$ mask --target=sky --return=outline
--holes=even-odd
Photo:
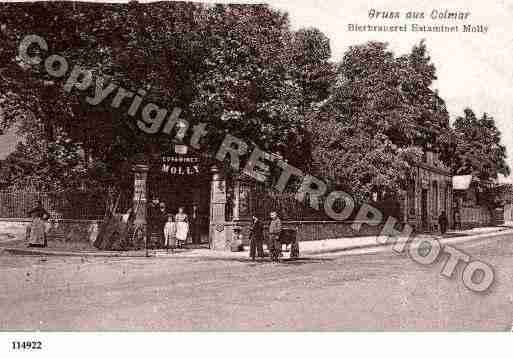
[[[415,43],[425,39],[431,57],[437,69],[438,79],[432,88],[438,89],[441,97],[445,100],[452,120],[463,112],[464,107],[470,107],[480,116],[484,111],[493,116],[502,134],[502,139],[508,150],[508,165],[513,168],[513,1],[451,0],[449,6],[447,1],[403,0],[346,1],[340,0],[270,0],[265,2],[289,13],[292,28],[315,27],[322,31],[330,38],[333,60],[340,60],[349,46],[375,40],[388,42],[391,49],[397,54],[407,53]],[[413,22],[428,25],[488,25],[488,33],[442,33],[412,32],[402,33],[350,32],[346,29],[348,24],[394,25],[407,24]],[[431,20],[428,15],[434,10],[444,10],[470,12],[470,17],[465,21],[451,20]],[[400,11],[402,19],[369,19],[368,12],[372,9],[379,11]],[[13,134],[0,137],[0,159],[13,149],[16,139]],[[425,12],[427,19],[414,21],[404,19],[404,14],[409,11]],[[246,3],[261,3],[264,1],[240,1]],[[217,0],[226,3],[231,1]]]

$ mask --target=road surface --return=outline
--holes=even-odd
[[[373,253],[357,252],[329,258],[315,257],[279,264],[266,262],[254,263],[244,260],[220,259],[49,257],[0,255],[0,330],[319,330],[510,330],[513,317],[513,238],[509,234],[456,245],[468,254],[493,266],[496,280],[488,292],[479,294],[468,290],[461,281],[461,266],[452,280],[439,275],[443,262],[423,267],[406,256],[389,252]]]

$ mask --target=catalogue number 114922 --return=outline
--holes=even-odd
[[[42,342],[40,341],[14,341],[10,342],[12,343],[11,349],[14,350],[41,350],[42,348]]]

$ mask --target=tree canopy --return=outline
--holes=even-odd
[[[12,181],[21,186],[31,183],[38,188],[125,185],[132,180],[126,175],[131,159],[138,153],[160,153],[168,151],[172,143],[170,136],[147,134],[137,129],[134,118],[127,115],[127,108],[114,109],[110,106],[114,93],[99,105],[91,106],[84,99],[95,92],[93,86],[84,92],[66,92],[62,86],[67,77],[57,79],[48,75],[43,65],[29,66],[18,57],[18,47],[24,35],[37,34],[50,45],[46,55],[60,54],[71,64],[92,70],[95,77],[135,92],[142,90],[144,99],[170,111],[178,106],[191,125],[202,122],[208,125],[209,136],[204,139],[203,147],[214,152],[227,133],[282,156],[292,165],[325,179],[331,186],[341,188],[366,201],[374,192],[394,194],[409,185],[411,170],[427,148],[438,153],[455,174],[473,173],[484,179],[495,179],[498,173],[510,174],[505,159],[506,153],[493,119],[486,114],[478,120],[470,109],[451,126],[445,103],[433,87],[437,74],[424,41],[419,42],[405,55],[396,55],[382,41],[350,46],[339,63],[332,62],[329,38],[316,28],[292,30],[286,13],[265,5],[210,5],[188,2],[101,4],[73,2],[0,3],[0,132],[16,125],[24,140],[6,160]]]
[[[412,165],[421,160],[422,152],[429,143],[436,150],[445,151],[450,141],[449,116],[442,99],[430,87],[436,78],[435,66],[431,63],[424,41],[416,45],[408,55],[395,56],[385,43],[371,42],[366,44],[350,47],[338,65],[337,80],[331,88],[329,97],[312,116],[310,123],[316,139],[314,159],[320,173],[362,199],[369,199],[373,192],[396,193],[407,186]]]
[[[63,92],[62,82],[47,75],[42,65],[28,68],[17,59],[17,47],[25,34],[36,34],[46,39],[49,46],[48,54],[61,54],[72,64],[91,69],[96,76],[135,92],[140,88],[146,91],[145,100],[171,110],[175,107],[181,108],[183,117],[193,124],[200,121],[209,125],[208,148],[215,148],[227,132],[251,141],[264,149],[279,153],[301,169],[308,165],[309,151],[303,120],[305,108],[323,96],[327,88],[331,69],[329,61],[329,42],[323,34],[313,28],[295,33],[290,27],[287,14],[263,5],[204,5],[192,3],[171,2],[148,4],[102,4],[38,2],[23,4],[2,4],[0,14],[2,30],[0,104],[6,115],[1,118],[0,128],[4,130],[15,123],[37,121],[43,130],[36,133],[28,126],[22,125],[21,133],[40,137],[49,152],[58,139],[73,143],[85,153],[85,158],[95,160],[85,164],[88,178],[99,175],[98,180],[113,182],[121,180],[123,165],[138,152],[165,152],[171,144],[168,136],[148,136],[134,129],[134,120],[109,108],[110,99],[101,105],[91,106],[84,102],[84,94]],[[33,171],[41,172],[44,165],[42,161]]]
[[[452,164],[452,172],[456,175],[462,175],[471,174],[480,180],[491,181],[496,180],[499,173],[507,177],[510,173],[510,167],[505,163],[506,155],[506,150],[505,146],[501,145],[501,133],[497,128],[494,119],[485,112],[479,119],[471,108],[465,108],[463,116],[457,117],[454,123],[454,130],[456,139],[453,159]]]

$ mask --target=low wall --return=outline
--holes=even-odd
[[[305,241],[331,239],[344,237],[367,236],[377,236],[381,231],[384,225],[370,226],[362,222],[352,221],[347,222],[327,221],[284,221],[282,225],[283,227],[294,228],[298,231],[298,237],[300,241]],[[357,225],[360,224],[360,229],[358,230],[353,229],[353,225]]]
[[[297,234],[299,241],[309,241],[316,240],[333,239],[345,237],[368,236],[377,236],[381,231],[383,225],[374,226],[370,226],[362,222],[350,221],[282,221],[282,228],[293,228],[297,230]],[[240,226],[244,245],[249,244],[249,230],[251,223],[250,221],[238,221],[234,222],[227,222],[225,225],[227,231],[224,239],[231,240],[230,234],[233,234],[233,226]],[[268,221],[264,226],[264,235],[267,240],[268,226]],[[362,224],[359,231],[352,228],[352,224]],[[218,242],[217,248],[223,247],[222,242]],[[224,247],[229,248],[229,242]]]
[[[509,203],[504,206],[504,220],[508,222],[512,222],[513,220],[513,204],[512,204]]]
[[[78,220],[56,219],[49,220],[49,228],[47,234],[48,241],[75,242],[91,244],[96,238],[101,221],[95,220]],[[25,240],[27,227],[32,221],[28,218],[0,218],[0,233],[8,234],[15,237],[16,240]]]
[[[354,230],[352,226],[355,222],[325,221],[282,221],[283,228],[293,228],[297,230],[297,234],[300,241],[308,241],[315,240],[332,239],[344,237],[367,236],[375,236],[379,234],[383,225],[376,226],[362,225],[359,231]],[[50,221],[51,226],[48,232],[48,241],[72,242],[77,243],[92,244],[97,235],[101,221],[89,220],[76,220],[54,219]],[[211,248],[217,250],[229,250],[232,242],[235,236],[234,228],[240,227],[243,241],[245,245],[249,244],[249,233],[250,221],[231,221],[212,225],[210,229]],[[26,227],[31,223],[30,219],[0,219],[0,233],[9,233],[13,235],[18,239],[25,240]],[[266,222],[264,230],[267,239],[268,224]]]
[[[9,239],[17,240],[21,240],[25,239],[26,229],[27,225],[30,224],[30,220],[18,219],[0,219],[0,233],[3,236],[9,236]]]

